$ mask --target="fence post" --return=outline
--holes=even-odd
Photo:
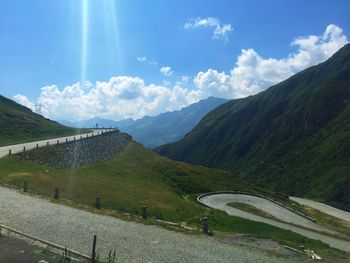
[[[10,148],[9,150],[9,155],[13,154],[12,153],[12,150]]]
[[[54,188],[54,199],[58,199],[59,197],[59,189],[58,188]]]
[[[24,181],[23,188],[23,192],[27,192],[28,186],[28,182],[26,181]]]
[[[203,220],[203,232],[207,234],[208,234],[208,219],[206,216]]]
[[[93,240],[92,255],[92,261],[90,262],[95,263],[96,263],[96,241],[97,237],[95,234]]]
[[[40,145],[36,144],[36,148],[39,148],[39,146]]]
[[[66,144],[68,142],[68,138],[66,138]]]
[[[49,141],[47,141],[47,146],[49,146]]]
[[[27,151],[26,150],[26,147],[24,145],[23,147],[23,152]]]
[[[57,144],[59,144],[59,140],[57,140]]]
[[[100,209],[100,197],[96,197],[95,205],[97,209]]]
[[[74,137],[74,141],[76,141],[76,137]]]
[[[144,206],[142,208],[142,218],[146,220],[147,218],[147,208],[148,207]]]

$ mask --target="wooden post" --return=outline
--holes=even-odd
[[[26,150],[26,147],[24,145],[23,147],[23,152],[27,151]]]
[[[28,182],[26,181],[24,181],[23,188],[23,192],[27,192],[28,186]]]
[[[47,141],[47,146],[49,146],[49,141]]]
[[[59,197],[59,189],[58,188],[54,188],[54,199],[58,199]]]
[[[100,197],[96,197],[95,205],[97,209],[100,209]]]
[[[203,232],[207,234],[209,233],[208,230],[208,220],[206,216],[203,220]]]
[[[40,145],[36,144],[36,148],[39,148],[39,146]]]
[[[12,150],[10,148],[9,150],[9,155],[13,154],[12,153]]]
[[[82,136],[80,136],[80,139],[82,139]]]
[[[59,144],[59,140],[57,140],[57,144]]]
[[[96,263],[96,241],[97,237],[95,234],[93,240],[92,255],[92,261],[90,262],[95,263]]]
[[[68,142],[68,138],[66,138],[66,144]]]
[[[144,206],[142,208],[142,219],[145,219],[146,221],[147,217],[147,208],[148,207]]]
[[[74,137],[74,141],[76,141],[76,137]]]

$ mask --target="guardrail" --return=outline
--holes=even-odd
[[[36,148],[43,147],[51,145],[56,145],[81,140],[103,135],[107,133],[119,131],[119,129],[115,128],[99,128],[94,130],[101,130],[101,132],[92,132],[84,134],[80,134],[64,137],[63,137],[56,139],[55,138],[51,139],[43,140],[35,142],[31,142],[23,143],[12,145],[13,149],[8,146],[3,146],[4,148],[6,147],[7,155],[9,155],[25,152],[27,150],[31,150]],[[32,147],[26,147],[21,145],[28,144],[30,143],[36,143],[36,145]],[[2,157],[6,155],[5,153]],[[20,149],[17,147],[21,147]]]
[[[202,194],[197,197],[197,201],[203,205],[210,207],[201,202],[200,199],[205,196],[213,195],[218,194],[238,194],[249,195],[258,197],[263,198],[276,204],[284,208],[289,210],[294,213],[299,215],[313,222],[315,222],[317,221],[313,218],[296,210],[281,203],[269,197],[259,194],[249,192],[239,191],[219,191],[217,192],[210,192]]]
[[[15,229],[4,225],[2,224],[0,224],[0,232],[2,228],[8,231],[24,237],[32,240],[37,241],[43,244],[62,251],[62,252],[67,251],[69,254],[74,256],[88,261],[89,262],[91,261],[91,257],[82,253],[76,251],[59,245],[31,235]]]

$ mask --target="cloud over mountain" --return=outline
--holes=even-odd
[[[289,77],[302,69],[321,62],[327,59],[348,42],[341,28],[332,24],[327,26],[323,34],[318,36],[314,35],[299,37],[293,40],[290,44],[297,49],[286,57],[281,59],[265,58],[253,49],[243,49],[230,73],[220,72],[214,68],[198,73],[193,77],[181,77],[174,86],[157,85],[152,83],[148,84],[140,77],[120,76],[111,77],[108,81],[98,81],[94,83],[87,82],[83,84],[77,83],[60,88],[56,85],[42,87],[38,102],[44,105],[42,111],[45,116],[55,119],[80,120],[98,116],[111,119],[139,118],[145,115],[155,115],[170,110],[176,110],[210,96],[229,98],[239,98],[255,94]],[[22,94],[18,94],[13,98],[18,102],[32,109],[35,104]],[[174,73],[170,66],[160,68],[162,74],[169,77]],[[201,22],[199,19],[195,24],[215,24],[214,21]],[[140,62],[147,60],[140,57]],[[187,82],[190,78],[193,82]]]

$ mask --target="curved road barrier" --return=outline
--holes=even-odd
[[[209,194],[204,194],[198,197],[198,201],[208,207],[224,211],[230,215],[268,224],[284,229],[292,231],[312,239],[319,240],[335,248],[345,251],[350,252],[350,241],[345,240],[338,238],[329,236],[325,233],[341,236],[344,235],[319,225],[292,211],[264,198],[252,195],[231,193],[207,193]],[[256,215],[228,206],[229,203],[233,203],[235,202],[243,203],[254,206],[261,210],[270,214],[283,222],[278,221],[266,218]]]

